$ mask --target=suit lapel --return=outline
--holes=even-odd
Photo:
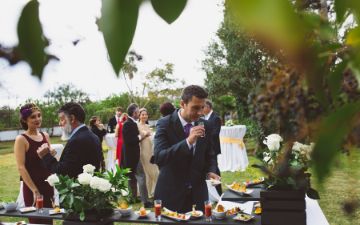
[[[185,136],[184,129],[179,118],[178,114],[178,110],[175,110],[173,114],[171,116],[172,125],[174,129],[176,136],[180,138],[178,139],[181,140],[185,139]]]

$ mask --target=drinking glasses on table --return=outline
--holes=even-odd
[[[211,201],[208,200],[204,202],[204,209],[205,213],[203,214],[205,214],[205,218],[207,222],[211,222],[212,220],[212,205]]]
[[[37,195],[36,198],[36,208],[38,213],[43,213],[43,195]]]
[[[154,207],[155,219],[158,221],[162,220],[161,219],[161,215],[162,201],[160,200],[154,200]]]

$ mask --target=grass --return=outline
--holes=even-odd
[[[331,176],[321,185],[314,183],[313,186],[319,191],[321,199],[318,201],[329,223],[333,225],[349,225],[360,224],[360,208],[351,216],[346,215],[342,209],[342,204],[347,201],[351,200],[356,201],[359,205],[360,193],[360,153],[359,149],[354,150],[350,156],[342,155],[339,156],[337,161],[333,168]],[[16,167],[16,163],[13,153],[13,142],[0,142],[0,202],[16,201],[19,189],[19,176]],[[222,179],[223,183],[230,183],[233,181],[242,181],[257,178],[263,175],[256,169],[249,166],[245,172],[226,172],[222,173]],[[256,158],[252,156],[249,156],[250,165],[259,161]],[[18,221],[24,219],[14,218],[8,218],[4,217],[3,219],[7,221]],[[52,138],[51,143],[62,143],[59,138]],[[141,204],[136,204],[133,208],[139,208]],[[55,224],[62,224],[58,220]]]

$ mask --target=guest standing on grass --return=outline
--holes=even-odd
[[[123,113],[115,128],[115,137],[117,138],[116,157],[117,162],[120,167],[123,167],[124,162],[123,145],[123,137],[122,133],[123,125],[127,119],[128,117],[127,113]]]
[[[33,206],[37,196],[43,195],[44,207],[52,207],[51,201],[54,195],[54,189],[45,181],[51,173],[49,169],[46,168],[37,154],[37,150],[43,146],[46,146],[49,150],[51,156],[56,154],[55,150],[50,150],[50,143],[49,136],[47,133],[39,131],[42,121],[42,116],[41,111],[33,102],[20,107],[20,122],[22,127],[25,131],[24,133],[16,137],[14,147],[14,151],[16,159],[17,167],[23,182],[23,195],[25,206]],[[30,223],[39,224],[52,224],[52,220],[28,218]]]
[[[83,172],[83,165],[90,164],[96,167],[96,171],[99,171],[100,166],[103,156],[100,143],[99,138],[86,127],[84,123],[85,119],[85,112],[80,104],[70,102],[62,106],[59,110],[59,124],[69,138],[67,143],[65,146],[59,162],[51,155],[49,153],[49,149],[46,145],[39,148],[37,152],[44,164],[51,172],[63,175],[67,175],[72,178],[76,178],[79,174]]]
[[[144,108],[143,108],[139,110],[140,117],[139,118],[138,128],[141,135],[145,137],[140,143],[140,160],[143,166],[146,177],[146,184],[149,196],[153,197],[154,192],[159,172],[157,165],[152,164],[150,161],[153,154],[153,142],[151,137],[153,132],[152,131],[149,125],[147,124],[148,120],[148,114],[146,109]]]

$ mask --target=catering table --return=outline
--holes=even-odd
[[[222,125],[219,137],[220,135],[221,154],[218,155],[218,165],[221,172],[225,171],[229,171],[233,172],[238,171],[245,171],[248,165],[249,164],[245,145],[243,141],[243,138],[246,132],[246,125],[238,125],[229,127],[223,126]]]
[[[117,145],[117,137],[115,137],[115,133],[109,133],[104,136],[104,140],[106,144],[109,148],[105,161],[106,166],[106,170],[111,170],[115,169],[116,158],[115,156]]]
[[[83,225],[87,224],[92,225],[110,225],[114,222],[129,223],[141,223],[143,224],[147,223],[156,224],[182,224],[178,222],[170,219],[168,219],[163,217],[161,221],[156,221],[153,212],[150,213],[147,218],[140,219],[133,213],[128,217],[121,217],[121,214],[116,210],[111,216],[105,218],[101,221],[94,223],[86,222],[82,222],[64,221],[64,225]],[[317,201],[306,197],[306,215],[307,225],[327,225],[329,224],[320,207]],[[234,221],[231,217],[227,217],[222,220],[217,220],[213,218],[212,222],[206,222],[204,217],[200,219],[196,220],[190,220],[187,224],[208,225],[208,224],[219,225],[238,224],[261,225],[261,216],[255,215],[254,219],[248,222],[240,222]],[[27,213],[20,213],[19,211],[9,212],[5,212],[5,210],[0,210],[0,216],[17,217],[30,217],[39,218],[61,220],[65,219],[60,215],[56,215],[50,216],[48,213],[49,209],[45,208],[43,214],[39,214],[35,212]],[[251,207],[254,202],[252,201],[248,201],[241,206],[247,205]]]

